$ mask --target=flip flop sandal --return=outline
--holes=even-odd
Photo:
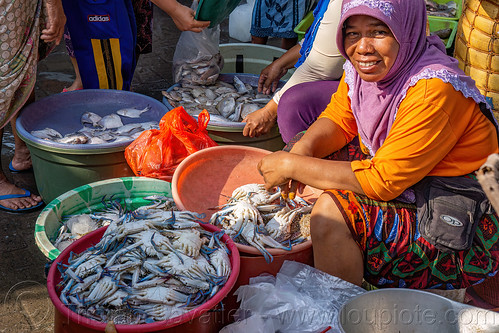
[[[32,170],[32,167],[28,168],[29,169],[19,170],[14,168],[12,164],[12,161],[10,162],[8,167],[11,173],[20,173],[27,172]]]
[[[37,209],[44,205],[44,201],[40,201],[37,205],[25,208],[19,209],[12,209],[4,206],[0,204],[0,210],[2,210],[13,213],[24,213],[36,210]],[[23,194],[16,194],[4,195],[0,195],[0,200],[10,199],[15,198],[22,198],[31,196],[31,192],[26,189],[22,189],[26,192]]]

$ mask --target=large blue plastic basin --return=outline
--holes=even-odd
[[[37,188],[46,204],[63,193],[79,186],[101,180],[121,177],[134,176],[124,157],[124,150],[133,140],[115,143],[97,144],[65,144],[44,140],[31,135],[30,131],[43,129],[47,127],[55,129],[63,135],[74,132],[82,128],[81,119],[82,114],[88,111],[104,116],[123,108],[143,108],[149,105],[152,109],[142,114],[139,119],[121,117],[124,124],[138,122],[159,121],[168,110],[164,104],[148,96],[127,91],[99,89],[88,89],[52,95],[29,105],[22,111],[16,122],[16,128],[20,137],[27,145],[30,151]]]

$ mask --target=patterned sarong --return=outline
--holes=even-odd
[[[443,253],[427,242],[419,233],[415,205],[394,200],[389,202],[379,201],[344,190],[326,191],[333,198],[342,212],[353,236],[364,255],[365,270],[364,275],[365,280],[374,286],[383,287],[422,289],[462,289],[483,282],[485,278],[495,275],[499,269],[499,221],[496,213],[483,215],[477,228],[472,247],[464,251]],[[357,145],[350,144],[328,157],[326,159],[348,161],[368,158]],[[302,135],[297,135],[284,150],[288,150]]]
[[[12,1],[5,1],[0,8],[0,29],[1,33],[0,44],[0,128],[3,128],[17,113],[26,102],[34,88],[36,80],[36,73],[37,63],[42,53],[38,45],[48,47],[45,42],[40,43],[39,39],[41,28],[44,24],[44,20],[42,6],[42,0],[37,1],[27,0],[14,0]]]
[[[294,28],[302,19],[306,13],[308,1],[304,0],[294,0],[290,1],[286,0],[256,0],[255,3],[252,15],[252,20],[250,32],[252,36],[261,37],[290,38],[296,38],[297,34],[294,32]]]

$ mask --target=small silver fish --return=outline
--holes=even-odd
[[[98,137],[91,137],[87,143],[90,144],[104,144],[108,142],[102,139]]]
[[[231,122],[228,119],[222,116],[214,114],[210,114],[210,123],[214,122],[215,123],[224,123]]]
[[[116,128],[123,126],[123,124],[119,115],[115,114],[111,114],[102,118],[97,124],[105,129],[109,129]]]
[[[235,111],[236,103],[234,98],[230,96],[227,96],[218,103],[216,107],[220,114],[226,118],[231,115]]]
[[[102,117],[92,112],[85,112],[81,117],[81,123],[82,125],[89,124],[93,126],[94,127],[98,125],[98,123],[102,118]]]
[[[53,129],[49,128],[46,128],[42,130],[31,131],[30,134],[34,136],[42,139],[51,140],[58,138],[62,138],[63,136],[57,131]]]
[[[59,143],[66,144],[83,144],[87,143],[89,139],[85,135],[79,134],[71,134],[67,135],[62,138],[55,139],[54,141]]]
[[[117,136],[113,142],[113,143],[129,141],[133,140],[134,138],[130,136]]]
[[[234,85],[238,92],[238,93],[243,94],[247,93],[248,91],[248,90],[244,83],[236,76],[233,77],[234,83]]]
[[[159,129],[159,122],[157,121],[152,121],[148,122],[140,123],[141,127],[145,130],[154,129]]]
[[[130,124],[124,125],[120,127],[115,129],[114,132],[120,135],[121,135],[125,134],[130,135],[136,132],[137,131],[141,131],[143,130],[141,124],[139,123],[132,123]]]
[[[118,115],[130,118],[139,118],[141,114],[150,110],[151,108],[152,107],[148,105],[143,109],[127,108],[121,109],[115,112],[118,114]]]

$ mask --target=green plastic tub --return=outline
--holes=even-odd
[[[36,220],[35,231],[35,240],[37,245],[46,258],[50,260],[55,260],[61,252],[55,247],[52,242],[56,237],[61,224],[62,217],[66,215],[89,213],[91,211],[100,210],[104,208],[102,201],[103,197],[117,199],[132,209],[151,203],[143,198],[151,195],[162,195],[171,197],[171,183],[157,179],[142,177],[122,177],[95,182],[78,187],[64,193],[53,200],[45,207]]]
[[[102,116],[110,114],[122,108],[143,108],[150,105],[150,110],[142,114],[140,118],[121,118],[124,124],[136,122],[160,121],[161,117],[168,111],[163,103],[148,96],[126,91],[99,89],[88,89],[52,95],[31,104],[22,111],[16,122],[16,128],[19,135],[29,148],[31,155],[35,179],[38,191],[45,203],[49,203],[58,196],[72,189],[82,185],[101,180],[134,175],[127,163],[124,154],[124,150],[133,140],[112,143],[98,144],[63,144],[41,139],[30,134],[34,130],[40,130],[48,127],[56,130],[63,135],[74,132],[82,128],[81,117],[84,112],[91,111]]]
[[[457,31],[458,25],[458,21],[451,20],[434,17],[429,17],[428,20],[429,25],[430,33],[440,30],[445,29],[452,29],[449,37],[441,40],[444,42],[446,49],[452,48],[455,38]]]
[[[294,31],[298,36],[298,41],[299,41],[304,38],[305,35],[308,29],[312,24],[314,20],[313,11],[312,11],[305,15],[305,16],[302,21],[301,20],[295,28],[294,27]]]
[[[260,75],[261,71],[267,66],[286,52],[286,50],[272,46],[247,43],[231,43],[227,44],[220,44],[219,49],[224,61],[224,65],[221,73],[243,73]],[[294,71],[294,68],[289,70],[287,74],[280,80],[288,80]]]

